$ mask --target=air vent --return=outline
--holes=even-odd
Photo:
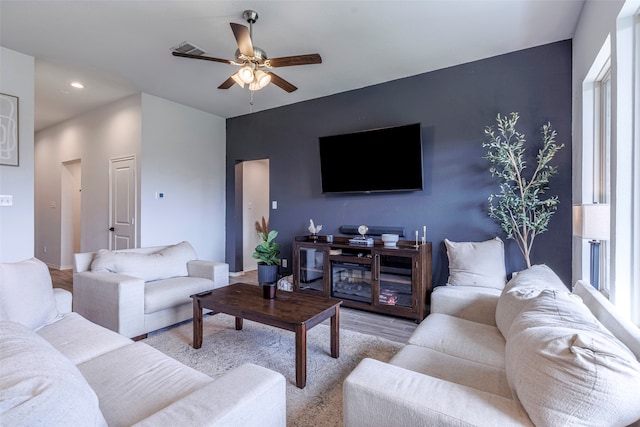
[[[177,46],[172,48],[172,50],[177,52],[194,55],[201,55],[207,52],[189,42],[185,41],[184,41]]]

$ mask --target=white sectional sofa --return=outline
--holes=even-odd
[[[498,277],[497,286],[477,286],[476,278],[482,283],[488,276],[476,271],[466,278],[473,286],[439,286],[432,292],[431,313],[417,328],[404,348],[388,363],[365,358],[344,381],[344,423],[346,427],[435,426],[567,426],[572,425],[609,426],[640,425],[640,329],[616,314],[612,304],[587,283],[578,280],[571,293],[548,267],[541,265],[522,271],[505,286]]]
[[[91,321],[130,338],[142,337],[149,332],[192,318],[193,313],[190,295],[204,291],[229,285],[229,271],[227,263],[199,260],[193,247],[186,241],[174,245],[113,251],[101,250],[97,252],[78,253],[74,255],[73,294],[73,310]]]
[[[42,262],[32,259],[20,263],[0,264],[0,367],[0,425],[9,426],[212,426],[265,426],[282,427],[286,426],[285,379],[281,374],[253,364],[245,364],[228,372],[215,380],[176,361],[142,342],[136,342],[91,322],[71,310],[70,293],[59,289],[52,290],[48,269]]]

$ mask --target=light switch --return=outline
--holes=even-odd
[[[272,208],[273,210],[277,210],[278,209],[277,202],[278,201],[272,201]]]
[[[0,195],[0,206],[13,206],[13,196],[11,195]]]

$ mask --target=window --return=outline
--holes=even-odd
[[[611,107],[612,103],[611,90],[611,73],[610,58],[608,58],[598,75],[594,87],[594,109],[593,164],[593,203],[611,204],[611,137],[612,133],[611,120]],[[610,296],[610,270],[611,262],[609,241],[602,241],[600,245],[600,255],[599,276],[600,289],[605,295]]]

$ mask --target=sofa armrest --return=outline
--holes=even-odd
[[[211,426],[286,427],[286,385],[285,378],[277,372],[252,364],[244,364],[224,374],[213,382],[166,407],[135,425],[139,427],[176,426],[184,425]]]
[[[492,326],[496,326],[495,317],[496,306],[501,292],[500,290],[487,288],[467,286],[438,286],[433,291],[431,295],[431,313],[437,313],[446,314],[464,319],[486,324]]]
[[[144,280],[134,277],[115,273],[103,272],[82,272],[73,274],[73,287],[74,291],[73,310],[93,322],[130,338],[144,334]]]
[[[498,426],[534,426],[522,406],[514,400],[432,377],[365,357],[343,383],[344,415],[344,427],[385,427],[393,425],[400,425],[404,427],[439,426],[455,425],[462,426],[485,426],[489,424]]]
[[[214,289],[229,285],[229,266],[225,263],[200,260],[192,260],[187,263],[187,267],[189,276],[209,279],[214,282]]]
[[[56,303],[56,307],[59,314],[66,314],[72,312],[72,296],[71,292],[61,288],[53,288],[53,292]]]
[[[78,273],[88,271],[90,271],[92,262],[96,254],[95,252],[87,252],[83,253],[75,253],[73,257],[73,272]]]

